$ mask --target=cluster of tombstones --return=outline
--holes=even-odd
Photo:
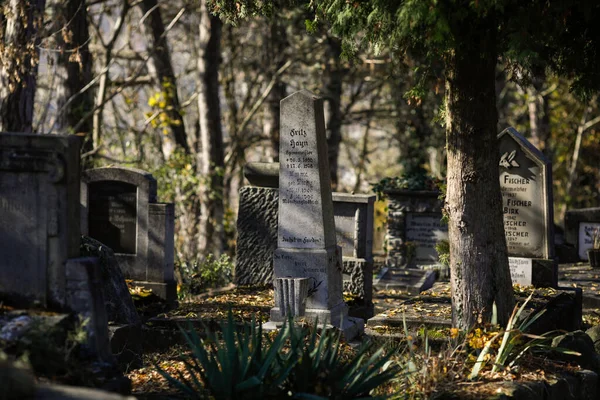
[[[244,171],[249,184],[240,189],[237,231],[236,283],[243,285],[275,284],[275,305],[271,312],[271,322],[278,325],[289,313],[312,316],[338,326],[350,337],[362,328],[362,323],[351,317],[370,318],[373,314],[372,287],[389,288],[406,279],[412,280],[408,286],[421,290],[448,274],[439,264],[435,244],[447,238],[447,228],[441,220],[441,203],[436,192],[388,191],[389,204],[386,267],[373,283],[373,217],[375,196],[331,193],[322,100],[303,90],[281,100],[280,164],[248,164]],[[0,210],[3,222],[0,226],[0,296],[13,302],[74,311],[89,317],[99,344],[106,336],[106,317],[102,316],[103,300],[97,284],[100,279],[96,259],[80,257],[80,235],[88,235],[114,251],[123,275],[170,302],[177,298],[173,273],[174,245],[174,204],[157,202],[157,182],[148,172],[127,168],[98,168],[80,173],[78,136],[0,134]],[[544,155],[515,130],[510,127],[499,135],[499,179],[502,192],[505,231],[513,282],[527,285],[557,287],[557,263],[554,247],[551,165]],[[585,233],[600,225],[600,208],[567,211],[565,241],[574,245],[580,258],[591,243]],[[342,296],[344,290],[354,296],[354,306],[349,315]]]
[[[80,257],[82,233],[113,249],[125,278],[133,280],[134,284],[148,287],[168,302],[173,302],[176,297],[176,286],[173,276],[174,241],[173,231],[174,221],[173,204],[158,203],[156,197],[156,180],[147,172],[126,168],[99,168],[80,173],[80,140],[77,136],[41,135],[2,133],[0,137],[0,212],[2,223],[0,227],[0,297],[4,303],[26,308],[31,306],[75,313],[88,320],[89,347],[99,355],[108,353],[107,315],[102,290],[102,274],[96,257]]]

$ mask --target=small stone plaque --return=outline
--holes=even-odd
[[[588,260],[587,250],[593,248],[593,241],[592,237],[587,234],[591,235],[594,229],[600,229],[600,223],[588,222],[581,222],[579,225],[579,230],[578,251],[579,257],[584,260]]]
[[[89,192],[89,235],[112,249],[115,253],[126,254],[135,254],[137,238],[137,187],[130,183],[111,181],[91,182]]]
[[[407,213],[406,218],[405,237],[407,242],[412,242],[416,244],[415,253],[413,257],[412,262],[418,265],[434,264],[438,262],[438,254],[435,248],[436,243],[442,240],[448,240],[448,229],[447,225],[441,222],[442,214],[436,213]]]
[[[521,285],[526,286],[532,285],[532,259],[526,258],[513,257],[509,257],[509,264],[512,282],[513,284],[517,284]]]

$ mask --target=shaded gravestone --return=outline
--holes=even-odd
[[[554,236],[552,182],[551,176],[552,170],[550,161],[533,145],[513,128],[508,128],[498,135],[500,152],[499,157],[499,177],[502,196],[505,233],[513,283],[546,287],[556,287],[558,277],[556,261],[554,257]]]
[[[575,247],[579,260],[588,260],[587,250],[593,247],[593,241],[591,235],[592,230],[600,228],[600,208],[596,207],[597,208],[573,209],[567,211],[565,215],[565,242]]]
[[[16,307],[26,307],[33,306],[60,312],[73,312],[90,322],[86,325],[87,347],[102,360],[110,361],[111,357],[108,347],[106,311],[100,284],[101,279],[96,258],[80,256],[80,221],[79,217],[80,161],[80,138],[76,136],[0,133],[0,227],[0,301]]]
[[[388,218],[386,239],[388,243],[388,254],[386,260],[386,266],[394,268],[403,267],[426,269],[430,266],[439,265],[437,252],[435,248],[436,243],[448,239],[448,225],[442,222],[442,212],[443,202],[439,198],[439,192],[426,190],[385,190],[385,194],[388,199]]]
[[[282,287],[286,278],[307,278],[309,282],[308,295],[305,300],[290,296],[297,301],[306,301],[306,316],[340,328],[347,340],[356,335],[362,328],[362,320],[356,320],[347,316],[347,307],[342,298],[342,250],[337,246],[327,156],[327,149],[322,100],[306,90],[294,93],[281,101],[279,196],[278,238],[273,263],[276,288]],[[287,310],[281,308],[280,292],[275,290],[275,307],[271,310],[269,326],[284,322]],[[287,304],[287,309],[298,309],[297,305]]]
[[[0,258],[2,262],[0,269],[0,292],[14,299],[21,299],[24,304],[38,303],[43,306],[64,306],[66,301],[66,261],[79,256],[79,219],[73,211],[79,208],[78,196],[79,186],[78,170],[79,166],[79,138],[71,136],[11,134],[2,133],[0,137],[0,210],[1,214],[0,235]]]
[[[89,170],[84,172],[82,178],[81,202],[82,210],[82,233],[95,239],[113,250],[123,273],[126,278],[134,280],[136,284],[150,289],[156,294],[169,302],[176,302],[176,285],[174,279],[174,208],[172,203],[158,203],[156,193],[156,180],[147,172],[131,168],[121,168],[109,167]]]
[[[343,260],[343,290],[352,294],[356,298],[351,315],[367,319],[373,316],[372,290],[373,282],[373,256],[372,252],[373,234],[374,204],[376,195],[357,194],[333,193],[332,195],[337,244],[342,250]]]

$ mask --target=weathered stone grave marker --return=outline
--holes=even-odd
[[[550,161],[524,137],[513,128],[507,128],[498,135],[500,152],[499,157],[499,177],[503,201],[504,224],[512,278],[514,283],[544,287],[556,287],[558,277],[556,260],[554,258],[554,233],[552,183],[551,174],[552,170]]]
[[[439,198],[439,192],[427,190],[388,190],[384,192],[388,198],[388,220],[387,237],[389,250],[386,262],[387,267],[399,267],[403,266],[423,268],[425,266],[438,264],[438,256],[435,246],[437,242],[448,239],[448,229],[446,224],[442,222],[442,202]]]
[[[593,247],[592,239],[587,233],[592,231],[593,229],[600,228],[600,208],[586,208],[584,209],[578,209],[568,210],[565,215],[565,242],[571,245],[574,245],[577,251],[577,254],[580,260],[588,260],[587,250]]]
[[[249,163],[244,168],[244,175],[251,185],[241,187],[239,191],[239,209],[237,223],[236,269],[235,274],[236,283],[240,285],[265,285],[273,283],[273,255],[277,245],[279,189],[279,163]],[[338,245],[342,247],[343,258],[343,289],[356,297],[350,312],[353,317],[368,318],[373,315],[372,292],[372,274],[373,268],[372,245],[374,195],[338,193],[332,193],[334,217]]]
[[[152,290],[156,294],[169,302],[176,301],[176,285],[174,279],[174,209],[173,203],[158,203],[156,194],[157,188],[155,179],[147,172],[131,168],[121,168],[109,167],[89,170],[84,172],[81,194],[82,216],[82,232],[113,249],[125,277],[134,280],[138,284]]]
[[[366,319],[372,317],[374,308],[372,301],[373,263],[373,256],[372,252],[373,238],[374,209],[375,195],[336,193],[332,193],[337,243],[342,250],[343,260],[343,290],[351,293],[357,298],[353,310],[353,315]]]
[[[342,250],[337,246],[330,183],[322,99],[316,97],[306,90],[294,93],[281,101],[279,198],[278,237],[273,263],[275,279],[275,306],[271,311],[270,326],[283,322],[286,318],[287,310],[299,309],[295,304],[285,304],[281,301],[282,293],[278,289],[284,287],[295,287],[295,285],[282,285],[289,278],[305,278],[308,282],[308,296],[304,299],[300,296],[287,296],[297,302],[307,301],[305,315],[341,329],[348,340],[356,335],[363,325],[361,321],[347,317],[347,307],[342,298]]]
[[[74,136],[10,133],[0,133],[0,227],[0,301],[16,307],[40,307],[57,312],[74,312],[90,322],[86,325],[89,347],[101,358],[109,361],[111,356],[108,347],[107,317],[101,287],[101,278],[96,258],[80,256],[79,190],[80,186],[80,138]]]

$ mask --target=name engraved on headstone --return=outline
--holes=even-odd
[[[512,283],[527,286],[532,284],[532,259],[528,258],[510,257],[508,259]]]
[[[323,187],[320,166],[323,162],[319,157],[326,157],[326,153],[320,156],[319,149],[324,146],[318,144],[317,131],[321,129],[320,123],[315,121],[316,112],[314,108],[313,100],[301,94],[302,100],[294,104],[282,102],[282,106],[290,117],[283,121],[280,131],[280,154],[279,215],[284,216],[283,223],[279,225],[278,236],[278,248],[324,248],[336,243],[329,243],[329,232],[325,233],[323,217]]]
[[[89,215],[89,235],[112,248],[115,253],[126,254],[135,254],[137,237],[137,189],[134,185],[122,182],[104,181],[106,182],[94,182],[90,184]]]
[[[436,243],[442,240],[448,240],[448,229],[447,225],[441,222],[442,215],[437,213],[407,213],[406,218],[405,237],[407,242],[412,242],[416,245],[413,260],[418,264],[433,264],[438,262],[438,254],[435,248]]]
[[[537,200],[536,196],[537,192],[535,186],[538,183],[533,180],[513,175],[507,172],[502,172],[500,176],[503,201],[504,227],[509,254],[529,253],[529,249],[533,249],[541,247],[542,236],[531,234],[531,229],[535,229],[535,221],[543,217],[539,212],[539,208],[533,207]]]
[[[600,223],[588,222],[581,222],[579,225],[579,230],[578,251],[579,257],[584,260],[588,260],[587,250],[593,248],[593,243],[592,232],[596,229],[600,229]]]
[[[549,257],[550,221],[546,214],[551,215],[551,205],[546,195],[551,193],[551,188],[545,188],[547,170],[544,166],[546,161],[542,153],[511,127],[501,134],[499,143],[500,151],[499,166],[500,170],[499,179],[502,196],[502,209],[504,217],[504,226],[507,245],[509,255],[518,257],[545,258]]]

